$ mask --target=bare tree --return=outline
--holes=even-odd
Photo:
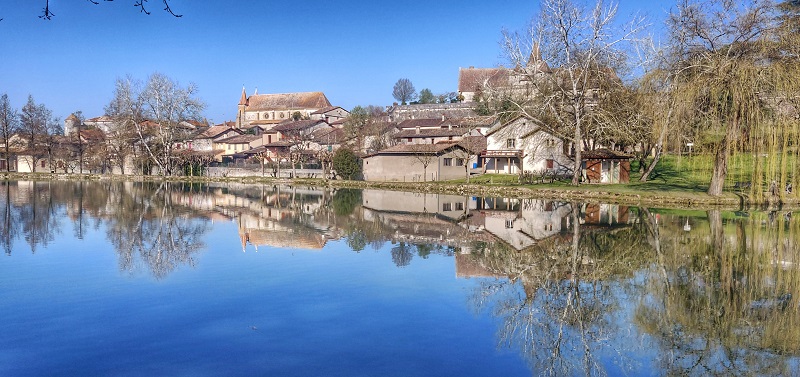
[[[4,93],[0,98],[0,137],[3,144],[3,156],[5,163],[5,169],[10,171],[11,167],[11,149],[12,137],[18,130],[19,125],[18,120],[18,115],[16,109],[12,108],[7,94]]]
[[[196,96],[197,88],[193,83],[184,88],[179,83],[160,73],[153,73],[148,79],[146,85],[129,77],[117,80],[113,101],[106,107],[106,113],[113,118],[118,126],[135,130],[140,143],[149,159],[158,169],[160,175],[171,175],[176,173],[178,164],[173,155],[176,143],[183,140],[189,132],[181,127],[180,123],[187,120],[199,119],[200,113],[205,106]]]
[[[42,14],[38,18],[46,20],[51,20],[55,15],[51,10],[49,5],[49,0],[45,0],[45,4],[42,10]],[[148,0],[134,0],[134,7],[139,8],[141,13],[145,13],[146,15],[150,15],[151,13],[146,7]],[[169,4],[169,0],[162,0],[164,6],[165,6],[163,10],[175,17],[179,19],[183,15],[174,13]],[[110,2],[114,0],[86,0],[95,5],[99,5],[101,1],[104,2]],[[0,18],[0,22],[4,19]]]
[[[55,136],[61,133],[61,129],[57,119],[53,118],[52,113],[47,107],[42,104],[36,104],[32,96],[29,95],[27,103],[23,106],[20,118],[20,131],[26,143],[27,153],[31,159],[30,163],[32,171],[36,172],[36,166],[37,162],[47,156],[51,157],[55,143]]]
[[[615,70],[623,67],[625,60],[624,43],[633,41],[646,25],[642,19],[635,19],[621,29],[614,23],[617,10],[616,5],[606,6],[602,0],[597,0],[593,8],[585,9],[571,0],[542,0],[539,16],[526,33],[503,32],[503,42],[504,52],[514,66],[519,67],[512,76],[512,89],[506,99],[511,111],[521,114],[532,121],[526,123],[533,127],[543,129],[554,135],[564,137],[572,141],[574,152],[573,185],[579,184],[581,173],[581,147],[585,141],[584,134],[590,122],[590,110],[596,103],[596,93],[607,83],[618,80]],[[551,70],[546,62],[556,67]]]
[[[415,100],[417,96],[416,91],[412,83],[409,79],[405,78],[400,78],[394,85],[393,92],[393,96],[396,100],[401,102],[402,105],[406,105],[407,103]]]
[[[432,150],[433,145],[429,144],[411,144],[409,146],[413,153],[412,155],[416,163],[419,163],[423,168],[423,181],[426,182],[427,180],[427,168],[432,164],[438,162],[439,156],[434,152]]]

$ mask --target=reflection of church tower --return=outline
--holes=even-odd
[[[64,124],[64,135],[67,136],[77,131],[80,121],[75,114],[71,114],[65,119]]]
[[[245,109],[247,105],[248,100],[247,99],[246,92],[244,86],[243,86],[239,103],[238,104],[238,108],[236,122],[236,128],[242,128],[243,124],[245,120]]]

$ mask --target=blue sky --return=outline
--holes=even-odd
[[[184,17],[175,18],[162,11],[161,0],[149,0],[149,16],[140,13],[133,0],[117,0],[96,5],[80,0],[49,0],[54,16],[50,22],[38,19],[46,0],[2,0],[0,7],[0,93],[8,93],[14,107],[21,108],[30,93],[38,103],[43,103],[62,119],[79,109],[88,117],[99,116],[112,97],[115,79],[129,75],[144,81],[153,72],[163,73],[185,85],[192,82],[199,86],[199,96],[207,103],[206,116],[215,123],[233,119],[243,84],[250,95],[257,86],[259,93],[323,91],[332,104],[350,109],[357,105],[389,105],[393,102],[392,87],[399,78],[410,78],[417,90],[428,88],[437,93],[457,90],[458,67],[493,67],[504,63],[499,46],[502,29],[517,30],[525,28],[538,9],[538,2],[530,0],[458,1],[451,0],[387,2],[351,1],[210,1],[170,0],[171,8]],[[621,0],[619,16],[625,18],[637,11],[645,12],[654,25],[660,25],[673,0],[648,1]]]

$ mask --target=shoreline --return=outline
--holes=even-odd
[[[719,197],[713,197],[704,193],[683,191],[654,193],[645,191],[623,192],[616,192],[613,186],[589,185],[574,187],[549,187],[521,186],[498,184],[476,184],[437,182],[420,183],[416,182],[380,182],[333,180],[325,180],[318,178],[281,179],[255,176],[245,177],[210,177],[119,175],[64,173],[27,173],[5,172],[0,174],[0,180],[11,181],[23,180],[40,181],[109,181],[205,183],[210,182],[252,184],[280,184],[335,188],[376,189],[397,191],[490,197],[546,199],[616,204],[645,207],[676,208],[741,210],[752,209],[800,209],[800,202],[793,198],[761,202],[753,202],[744,195],[728,192]]]

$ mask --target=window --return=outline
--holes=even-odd
[[[464,164],[464,159],[460,158],[457,158],[456,161],[456,166],[463,166]]]
[[[464,203],[462,202],[459,202],[455,203],[455,209],[461,211],[465,210],[464,209]]]
[[[544,141],[546,142],[545,143],[546,147],[550,147],[550,148],[554,147],[556,143],[554,139],[548,139]]]
[[[549,169],[553,169],[554,167],[554,160],[552,159],[547,159],[546,162],[546,168]]]
[[[444,158],[443,161],[443,165],[446,166],[452,166],[453,159],[451,158]]]
[[[508,149],[512,149],[516,148],[516,140],[514,139],[507,139],[507,147]]]
[[[452,209],[452,203],[443,203],[442,206],[442,210],[445,211],[451,211]]]
[[[410,142],[408,143],[412,142],[412,138],[410,137],[408,137],[407,140],[407,142]]]
[[[513,228],[514,224],[514,220],[513,220],[510,219],[505,221],[505,226],[508,230],[509,229]]]

